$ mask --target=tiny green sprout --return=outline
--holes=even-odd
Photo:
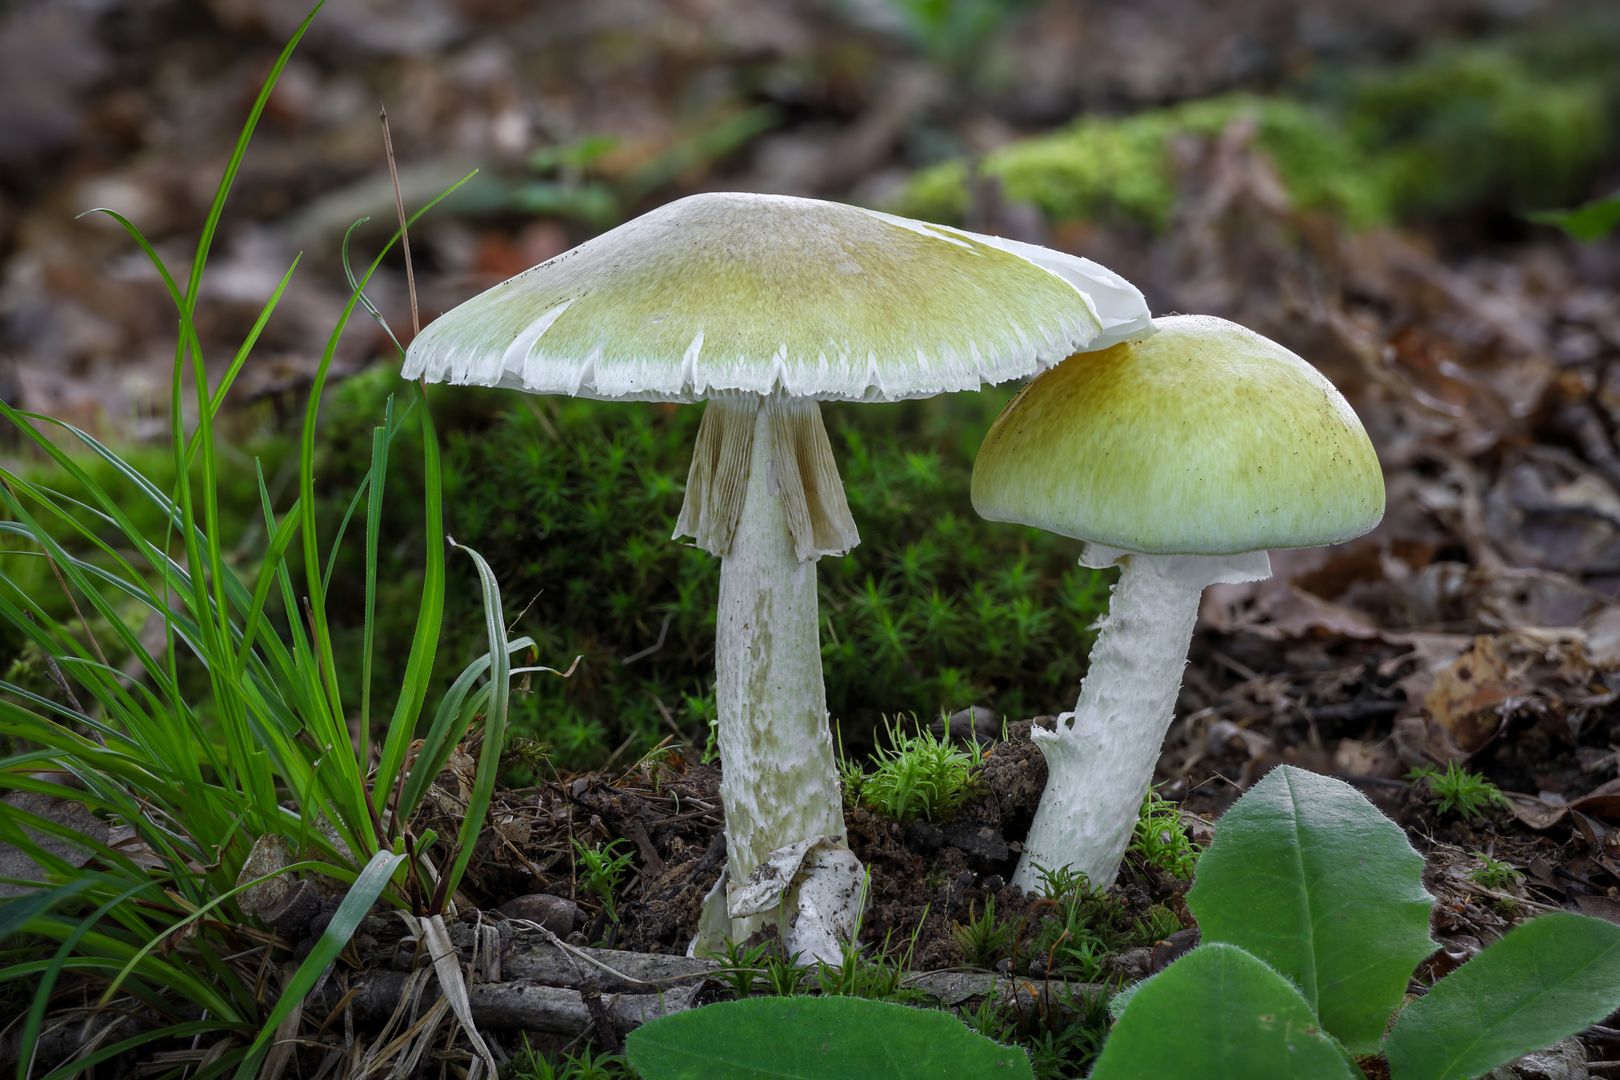
[[[554,1061],[532,1047],[525,1033],[522,1046],[513,1057],[508,1075],[514,1080],[632,1080],[635,1075],[623,1057],[611,1054],[595,1054],[588,1046]]]
[[[1082,896],[1088,891],[1088,884],[1085,876],[1067,865],[1055,868],[1051,868],[1037,864],[1035,868],[1038,875],[1040,892],[1048,899],[1061,902],[1071,897]]]
[[[790,956],[775,954],[768,955],[765,962],[765,981],[767,990],[770,995],[780,997],[794,996],[804,992],[806,983],[807,973],[803,963],[801,954],[795,953]]]
[[[615,839],[605,844],[587,846],[577,838],[572,838],[578,862],[578,881],[584,889],[599,899],[610,921],[616,925],[618,921],[617,898],[622,880],[632,861],[631,852],[615,853],[615,849],[626,841]]]
[[[765,970],[770,957],[770,944],[764,943],[748,946],[728,939],[724,945],[721,964],[715,975],[729,986],[736,998],[741,999],[751,995],[757,977]]]
[[[1488,889],[1501,890],[1512,888],[1522,883],[1524,876],[1522,872],[1509,864],[1482,852],[1474,852],[1475,857],[1481,862],[1480,867],[1472,871],[1469,876],[1472,881]]]
[[[1428,790],[1429,801],[1441,813],[1454,812],[1464,819],[1486,818],[1492,809],[1505,808],[1510,804],[1501,790],[1481,774],[1470,772],[1453,762],[1448,764],[1443,772],[1433,765],[1420,766],[1411,770],[1407,778],[1414,783],[1423,782]]]
[[[1182,880],[1191,880],[1200,850],[1188,836],[1180,821],[1179,807],[1150,790],[1145,797],[1127,850],[1136,855],[1144,862]]]
[[[859,943],[859,930],[842,944],[839,964],[817,963],[814,984],[821,994],[903,1002],[922,1000],[923,995],[918,991],[904,986],[927,913],[926,907],[911,933],[904,950],[897,954],[893,943],[894,927],[886,933],[881,946],[868,953]]]
[[[1018,1038],[1018,1013],[997,996],[992,994],[982,998],[977,1006],[962,1011],[959,1017],[968,1028],[997,1042],[1010,1043]]]
[[[997,922],[995,900],[992,896],[987,898],[982,912],[977,912],[971,904],[968,911],[969,919],[964,923],[952,923],[952,934],[968,963],[976,967],[991,969],[997,960],[1008,953],[1015,937],[1015,927]]]
[[[681,758],[681,747],[667,736],[644,754],[632,768],[633,772],[641,772],[647,779],[654,794],[660,791],[662,781],[666,773],[674,773]]]
[[[1080,1075],[1096,1056],[1107,1034],[1109,1023],[1106,1005],[1107,995],[1092,993],[1067,985],[1052,990],[1053,1003],[1048,1017],[1028,1039],[1028,1048],[1033,1072],[1038,1080],[1055,1080]]]
[[[886,724],[887,745],[874,751],[872,772],[846,759],[839,766],[846,797],[897,820],[922,819],[928,821],[947,820],[978,792],[985,753],[976,741],[966,750],[920,726],[910,735],[903,733],[898,721]]]
[[[540,774],[550,766],[550,745],[544,740],[522,735],[511,735],[508,739],[505,749],[505,755],[509,762],[533,774]]]

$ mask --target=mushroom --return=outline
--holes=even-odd
[[[1048,780],[1013,881],[1027,890],[1039,886],[1043,872],[1068,866],[1099,890],[1113,883],[1170,723],[1204,586],[1263,579],[1271,575],[1267,550],[1338,543],[1371,530],[1384,514],[1384,485],[1376,453],[1355,414],[1332,384],[1299,356],[1249,329],[1207,315],[1155,319],[1157,334],[1063,362],[1034,379],[1002,412],[983,441],[971,478],[974,507],[986,519],[1023,523],[1086,541],[1082,565],[1121,568],[1074,711],[1058,717],[1056,729],[1033,731],[1048,766]]]
[[[1031,374],[1079,349],[1151,331],[1138,290],[1093,262],[1046,249],[823,201],[767,195],[714,192],[672,202],[495,286],[430,324],[408,348],[404,376],[604,399],[707,403],[675,532],[722,559],[716,638],[718,735],[728,866],[706,902],[695,950],[712,952],[774,920],[790,953],[832,961],[854,925],[864,873],[847,844],[821,671],[815,562],[859,543],[818,405],[821,400],[889,401],[967,389]]]

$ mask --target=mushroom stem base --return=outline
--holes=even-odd
[[[1060,715],[1056,730],[1032,733],[1048,764],[1048,780],[1013,881],[1028,892],[1042,886],[1040,868],[1055,870],[1066,866],[1083,875],[1094,889],[1108,888],[1115,879],[1172,718],[1203,588],[1210,583],[1256,580],[1269,576],[1269,562],[1264,552],[1227,556],[1147,556],[1089,545],[1082,563],[1099,568],[1118,562],[1122,570],[1090,659],[1090,665],[1074,712]]]

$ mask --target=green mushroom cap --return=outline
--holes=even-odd
[[[409,346],[404,377],[589,397],[684,402],[737,392],[839,400],[896,400],[1026,377],[1074,352],[1149,331],[1148,311],[1138,290],[1090,260],[1043,248],[821,200],[741,193],[712,193],[688,197],[660,207],[489,289],[432,323]]]
[[[979,451],[971,484],[974,507],[986,519],[1016,522],[1130,552],[1158,555],[1214,555],[1338,543],[1371,530],[1382,517],[1385,501],[1382,472],[1373,447],[1352,409],[1332,384],[1303,359],[1269,339],[1226,320],[1203,315],[1154,319],[1158,333],[1097,352],[1076,355],[1035,378],[1000,414]]]

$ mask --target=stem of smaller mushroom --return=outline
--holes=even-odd
[[[829,848],[841,852],[839,881],[859,866],[848,854],[841,791],[828,722],[820,654],[816,562],[821,554],[846,550],[858,543],[815,400],[752,396],[709,401],[678,532],[691,532],[704,547],[723,556],[716,633],[716,739],[722,767],[721,792],[727,835],[727,888],[711,897],[706,926],[730,925],[727,936],[740,942],[773,915],[740,916],[738,894],[765,861],[781,876],[782,920],[798,918],[794,880],[826,863]],[[840,896],[822,892],[811,906],[823,926],[807,929],[801,945],[807,953],[827,952],[830,925],[853,927],[858,895]],[[822,849],[771,858],[811,840]],[[783,924],[782,939],[794,948],[795,927]],[[806,961],[837,957],[808,955]]]
[[[1070,869],[1083,875],[1094,889],[1105,889],[1114,882],[1172,718],[1203,590],[1209,584],[1261,580],[1271,575],[1265,551],[1226,556],[1142,555],[1090,543],[1081,562],[1098,570],[1117,563],[1122,569],[1096,641],[1075,710],[1060,716],[1054,732],[1038,728],[1032,733],[1048,764],[1048,780],[1013,881],[1028,892],[1042,887],[1042,870]]]

